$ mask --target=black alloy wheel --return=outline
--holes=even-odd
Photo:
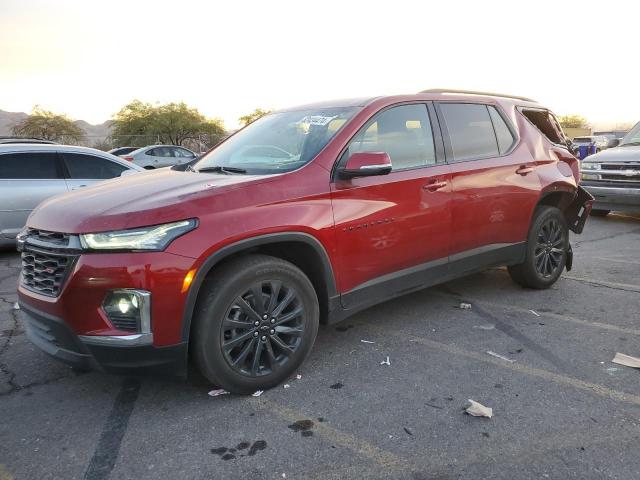
[[[559,222],[554,218],[548,218],[542,225],[538,233],[537,240],[534,250],[535,266],[537,272],[544,278],[549,278],[553,276],[559,268],[564,266],[563,260],[565,255],[565,245],[566,241],[563,230]]]
[[[299,347],[305,326],[304,307],[295,289],[279,280],[268,280],[256,283],[236,298],[223,319],[220,339],[222,351],[227,362],[238,373],[253,377],[268,375],[282,368]]]
[[[293,264],[280,258],[259,254],[251,254],[234,259],[213,268],[212,273],[200,288],[194,314],[190,337],[190,353],[201,373],[212,383],[233,393],[248,394],[274,387],[292,376],[310,353],[318,331],[320,312],[318,297],[312,283],[302,270]]]

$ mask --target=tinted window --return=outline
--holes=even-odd
[[[109,160],[91,155],[70,153],[64,153],[62,154],[71,179],[108,179],[118,177],[127,168]]]
[[[440,106],[449,135],[453,152],[454,161],[461,161],[484,157],[495,156],[499,155],[496,137],[486,105],[468,104],[442,103]]]
[[[29,152],[0,155],[0,178],[5,179],[53,179],[62,178],[58,171],[57,162],[57,155],[53,152],[45,152],[39,153]]]
[[[147,150],[145,154],[151,156],[157,156],[156,151],[158,149],[149,149],[151,150]]]
[[[416,105],[406,105],[390,108],[376,115],[353,139],[346,152],[347,156],[357,152],[385,152],[389,154],[394,170],[436,164],[435,152],[432,132],[426,105],[422,104]]]
[[[488,106],[488,108],[494,128],[498,143],[500,154],[506,153],[512,146],[515,140],[513,135],[502,116],[499,113],[496,108],[492,106]]]

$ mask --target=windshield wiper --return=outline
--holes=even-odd
[[[244,169],[235,167],[221,166],[213,166],[209,167],[204,167],[197,170],[197,172],[216,172],[228,174],[232,173],[245,174],[248,172]]]

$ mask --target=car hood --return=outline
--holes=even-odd
[[[631,161],[640,161],[640,145],[636,146],[617,147],[605,150],[593,155],[588,156],[584,161],[592,161],[604,163],[608,162]]]
[[[44,201],[32,213],[27,222],[28,227],[67,233],[87,233],[131,228],[153,224],[157,224],[199,216],[197,199],[206,199],[231,188],[239,188],[257,182],[266,181],[274,176],[232,175],[175,171],[167,168],[151,172],[122,177],[53,197]]]

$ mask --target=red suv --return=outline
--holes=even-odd
[[[18,239],[23,258],[18,290],[31,341],[43,350],[78,367],[123,372],[132,370],[184,374],[190,356],[207,379],[233,392],[246,393],[275,386],[292,375],[312,349],[319,323],[332,323],[386,299],[495,266],[506,265],[514,280],[525,287],[546,288],[553,284],[572,261],[568,229],[580,234],[591,207],[592,197],[578,186],[579,167],[553,114],[535,102],[521,97],[437,90],[418,94],[321,103],[284,110],[265,116],[224,141],[194,164],[114,180],[49,199],[33,212]]]

